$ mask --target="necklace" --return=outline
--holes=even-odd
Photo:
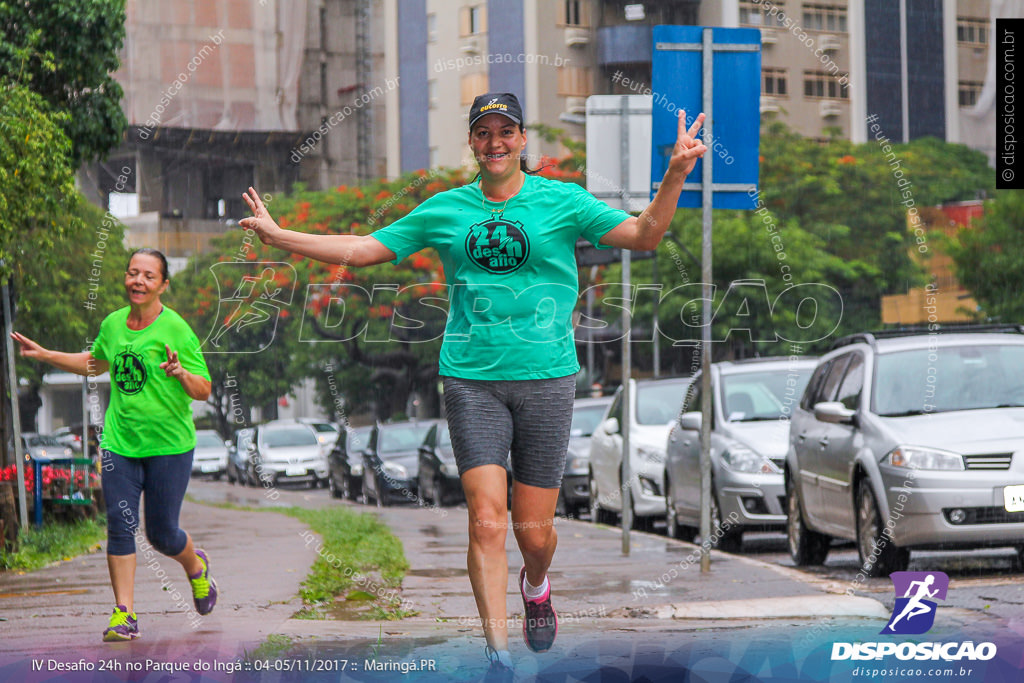
[[[503,202],[500,208],[492,208],[488,209],[486,205],[487,198],[482,189],[482,179],[480,183],[481,197],[481,204],[484,211],[489,211],[492,216],[496,213],[500,216],[502,215],[510,199],[518,195],[525,183],[525,177],[524,175],[523,182],[518,189]]]

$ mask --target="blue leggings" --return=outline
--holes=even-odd
[[[130,555],[135,553],[135,534],[139,525],[139,497],[145,492],[144,508],[147,539],[157,551],[169,556],[179,555],[187,544],[187,534],[179,526],[179,515],[189,481],[194,449],[181,454],[131,458],[106,450],[102,451],[102,486],[107,514],[108,542],[107,555]]]

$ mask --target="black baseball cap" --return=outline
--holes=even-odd
[[[518,125],[522,126],[523,114],[518,98],[513,93],[486,93],[475,98],[469,113],[469,128],[482,117],[493,113],[500,114],[508,118]]]

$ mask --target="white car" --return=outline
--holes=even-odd
[[[327,454],[317,438],[315,430],[310,426],[300,423],[263,425],[256,428],[256,436],[249,445],[250,451],[248,481],[257,487],[260,482],[275,485],[289,480],[304,479],[313,489],[320,480],[326,481],[328,476]]]
[[[227,470],[227,448],[224,441],[215,430],[196,430],[197,444],[194,452],[191,472],[193,476],[204,475],[211,475],[215,481]]]
[[[611,523],[615,513],[621,514],[624,489],[622,482],[622,442],[621,429],[625,418],[629,421],[631,458],[629,487],[632,504],[634,527],[639,528],[649,527],[653,520],[665,516],[664,482],[667,437],[692,379],[691,377],[641,381],[631,380],[631,409],[624,412],[621,386],[591,438],[589,482],[591,521]]]

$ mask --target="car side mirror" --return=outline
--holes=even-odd
[[[847,408],[840,402],[821,402],[814,405],[814,414],[816,419],[822,422],[837,424],[853,424],[856,412]]]
[[[680,416],[679,421],[680,428],[684,430],[695,431],[700,431],[702,424],[702,413],[698,412],[687,412]]]
[[[224,443],[225,447],[230,448],[232,447],[232,442],[229,440],[225,440]]]
[[[605,432],[609,434],[614,434],[619,433],[620,429],[619,420],[613,417],[609,418],[602,423],[602,427]]]

